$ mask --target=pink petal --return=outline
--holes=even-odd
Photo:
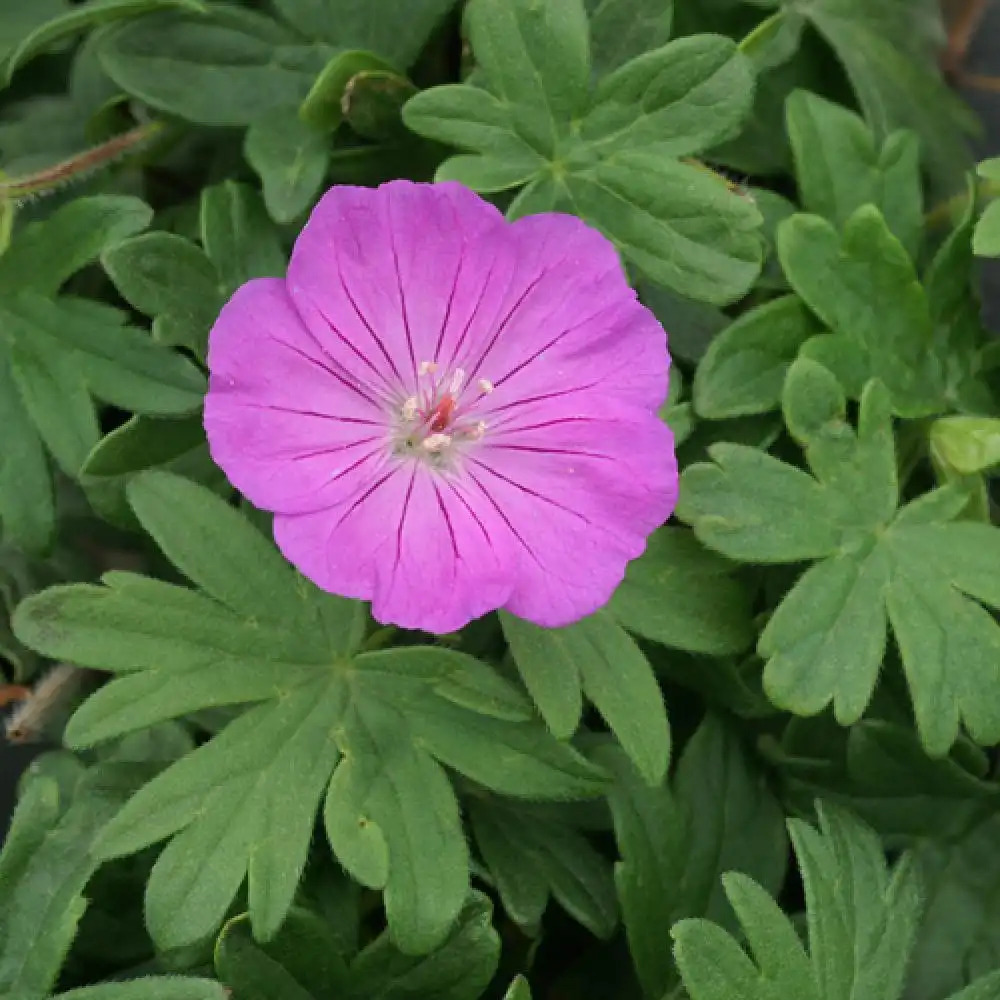
[[[488,437],[481,451],[469,458],[468,473],[495,507],[501,511],[521,550],[517,585],[505,607],[521,617],[549,627],[567,624],[602,607],[622,580],[627,562],[643,552],[647,536],[668,518],[676,501],[677,472],[671,432],[659,419],[635,408],[622,407],[595,417],[567,416],[554,410],[550,418]]]
[[[352,377],[319,349],[289,301],[282,280],[258,279],[243,285],[225,306],[210,335],[208,362],[211,374],[204,419],[213,457],[231,480],[255,505],[270,510],[308,510],[327,505],[344,490],[343,470],[380,461],[386,449],[386,419],[370,388]],[[348,480],[349,492],[357,486]]]
[[[289,291],[309,329],[338,360],[362,353],[398,390],[400,400],[416,392],[418,367],[423,361],[448,361],[466,342],[480,342],[494,324],[515,267],[516,248],[506,237],[508,228],[497,210],[458,184],[421,185],[399,180],[374,190],[344,186],[331,189],[319,203],[297,241],[288,270]]]
[[[523,218],[508,228],[507,236],[516,244],[519,268],[500,321],[483,343],[470,349],[460,361],[472,382],[485,377],[497,392],[487,403],[490,407],[579,385],[600,384],[603,392],[617,394],[640,406],[656,409],[665,399],[669,361],[664,331],[649,311],[641,305],[626,280],[621,264],[609,240],[573,216],[550,214]]]
[[[334,510],[275,518],[275,538],[286,557],[323,588],[342,595],[371,600],[373,615],[381,622],[439,633],[453,632],[475,618],[502,605],[512,591],[513,582],[511,550],[505,538],[496,536],[496,526],[478,516],[463,484],[433,473],[421,464],[397,465],[384,481],[351,504]]]

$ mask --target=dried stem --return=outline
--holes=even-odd
[[[0,204],[12,203],[16,205],[26,200],[54,192],[67,185],[87,177],[95,171],[108,165],[152,139],[164,129],[163,122],[151,122],[139,126],[112,138],[94,147],[51,166],[22,177],[0,178]]]

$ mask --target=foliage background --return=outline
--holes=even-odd
[[[992,162],[970,179],[973,120],[935,68],[943,30],[932,0],[470,0],[289,0],[236,4],[167,0],[10,3],[0,10],[0,46],[7,83],[0,109],[0,427],[0,649],[9,686],[39,685],[11,730],[64,743],[30,768],[0,861],[0,994],[18,999],[268,998],[556,996],[976,1000],[999,997],[996,743],[1000,742],[1000,547],[989,484],[1000,455],[995,339],[980,320],[974,254],[1000,250]],[[379,629],[362,606],[320,593],[276,555],[266,517],[236,498],[208,456],[200,419],[206,334],[224,299],[248,277],[282,274],[291,242],[324,187],[399,177],[459,179],[515,216],[554,209],[576,213],[614,239],[640,295],[668,329],[677,366],[664,416],[676,433],[684,476],[677,518],[656,533],[607,608],[570,629],[544,630],[499,613],[443,638]]]

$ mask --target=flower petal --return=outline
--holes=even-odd
[[[258,507],[270,510],[308,510],[330,504],[339,495],[357,490],[357,483],[343,473],[360,464],[377,465],[387,450],[386,422],[380,407],[318,348],[295,311],[280,279],[258,279],[242,286],[223,309],[210,335],[208,362],[211,374],[204,419],[213,459],[224,470],[232,483]]]
[[[677,472],[671,432],[656,416],[634,408],[624,407],[592,417],[560,414],[490,438],[476,455],[469,457],[468,473],[503,514],[521,549],[517,585],[505,607],[516,615],[546,626],[566,625],[603,606],[623,578],[627,562],[643,552],[647,536],[668,518],[676,501]]]
[[[507,237],[507,225],[497,210],[458,184],[421,185],[398,180],[376,189],[336,186],[322,198],[297,241],[288,270],[289,291],[308,327],[336,358],[360,354],[395,387],[401,399],[417,392],[417,370],[424,361],[447,362],[466,341],[481,342],[494,323],[515,267],[515,247]]]
[[[317,584],[331,592],[372,601],[373,616],[381,622],[439,633],[457,630],[475,618],[502,605],[512,591],[515,554],[502,524],[498,531],[495,517],[480,518],[461,483],[450,481],[416,462],[397,465],[385,481],[359,500],[335,509],[294,516],[277,515],[274,535],[285,556]]]
[[[666,397],[669,362],[665,333],[653,315],[639,303],[610,241],[575,217],[553,214],[527,217],[510,226],[507,234],[516,244],[520,268],[509,291],[502,318],[485,342],[461,360],[473,383],[485,377],[496,391],[478,402],[477,411],[575,386],[598,384],[606,395],[614,394],[651,410],[658,407]]]

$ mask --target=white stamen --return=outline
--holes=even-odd
[[[439,453],[452,444],[452,436],[442,433],[435,433],[428,436],[422,443],[422,447],[427,451],[431,453]]]
[[[488,395],[493,392],[495,387],[492,382],[487,379],[480,379],[478,382],[478,386],[481,392]]]
[[[438,363],[434,361],[422,361],[419,366],[418,372],[420,376],[423,376],[436,373],[439,367]]]
[[[453,397],[460,391],[464,382],[466,375],[465,371],[460,368],[456,368],[449,384],[449,392]]]
[[[415,418],[418,410],[419,403],[417,397],[411,396],[404,401],[402,408],[402,415],[404,420],[411,421]]]

